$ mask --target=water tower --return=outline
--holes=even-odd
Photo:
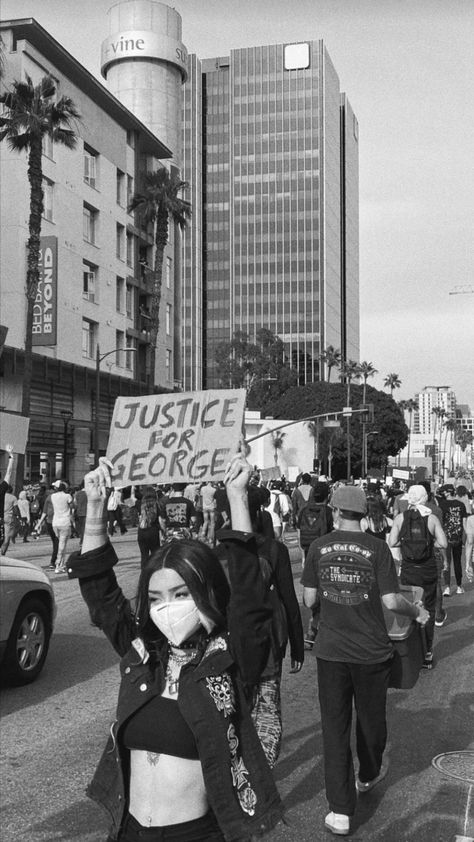
[[[160,139],[173,153],[172,163],[181,168],[182,152],[182,87],[187,75],[187,51],[181,41],[182,20],[176,10],[156,0],[121,0],[108,10],[109,35],[102,44],[101,61],[101,71],[112,94]]]

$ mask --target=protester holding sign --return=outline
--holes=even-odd
[[[210,548],[198,540],[173,540],[154,553],[140,575],[135,613],[118,585],[113,569],[118,560],[106,532],[106,489],[111,486],[110,463],[101,458],[99,467],[85,477],[88,506],[82,553],[72,554],[68,564],[69,575],[80,579],[81,592],[95,621],[120,655],[122,678],[116,720],[108,745],[87,793],[106,806],[114,822],[108,839],[129,842],[139,839],[206,842],[254,838],[277,824],[283,812],[280,799],[247,706],[268,657],[271,613],[250,520],[246,488],[252,468],[240,454],[230,462],[224,474],[234,530],[219,533],[227,551],[230,587],[218,559]]]
[[[245,389],[235,390],[211,390],[170,395],[149,395],[131,398],[117,397],[111,425],[107,454],[112,466],[112,479],[115,487],[140,484],[197,483],[222,480],[229,457],[236,452],[241,434],[246,395]]]

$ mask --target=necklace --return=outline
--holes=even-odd
[[[172,651],[171,647],[169,647],[168,663],[167,665],[165,678],[168,684],[169,694],[174,695],[178,694],[180,673],[183,665],[190,662],[195,657],[195,651],[178,652]]]

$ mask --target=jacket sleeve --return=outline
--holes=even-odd
[[[280,542],[274,542],[278,544],[278,554],[274,572],[275,583],[278,594],[284,608],[286,616],[290,648],[291,658],[301,663],[304,661],[304,636],[303,627],[299,605],[295,590],[291,565],[288,549]]]
[[[82,596],[88,607],[92,622],[103,631],[118,654],[122,657],[129,649],[133,638],[134,620],[129,599],[127,600],[118,584],[113,568],[118,560],[114,549],[108,541],[103,546],[84,554],[77,552],[72,553],[68,560],[67,569],[69,579],[78,578]]]
[[[242,679],[247,691],[258,683],[269,656],[271,641],[271,631],[272,611],[266,587],[261,572],[255,536],[249,533],[224,530],[217,535],[222,546],[222,554],[226,561],[231,593],[228,610],[227,621],[232,653],[238,665]]]

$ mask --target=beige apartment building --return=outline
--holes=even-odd
[[[156,363],[156,384],[147,383],[147,350],[149,337],[150,271],[153,256],[152,239],[127,208],[130,197],[140,186],[140,173],[157,169],[160,161],[171,158],[171,151],[33,19],[1,22],[5,59],[2,87],[8,89],[13,81],[31,77],[35,84],[48,73],[56,80],[58,96],[71,96],[81,115],[76,149],[72,151],[58,145],[46,144],[43,152],[44,210],[42,229],[43,268],[34,327],[34,373],[26,467],[26,476],[44,475],[48,481],[63,475],[72,483],[79,482],[95,449],[104,453],[115,399],[118,394],[142,394],[156,386],[172,391],[180,382],[179,338],[180,330],[179,284],[174,282],[180,275],[180,238],[170,225],[170,239],[165,255],[160,327]],[[0,237],[0,335],[6,335],[0,359],[0,412],[20,413],[26,309],[25,288],[29,203],[26,153],[15,153],[3,141],[0,145],[1,186]]]

